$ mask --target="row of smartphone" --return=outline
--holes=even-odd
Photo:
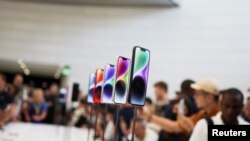
[[[143,106],[145,103],[146,94],[148,78],[149,67],[150,57],[150,50],[137,46],[133,48],[132,60],[121,56],[119,56],[117,61],[117,65],[107,64],[104,69],[97,69],[95,73],[91,73],[89,79],[88,102],[96,104],[100,103],[109,104],[122,104],[129,103],[136,106]]]

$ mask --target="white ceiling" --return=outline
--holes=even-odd
[[[80,4],[87,5],[85,4],[96,5],[111,5],[128,6],[176,6],[180,0],[8,0],[11,1],[25,1],[38,2],[42,2],[62,4]]]
[[[139,45],[150,49],[152,54],[151,59],[149,79],[149,96],[153,93],[153,84],[159,80],[164,80],[168,82],[171,95],[175,90],[179,90],[179,86],[182,80],[186,78],[190,78],[197,80],[207,77],[213,77],[217,78],[222,88],[233,87],[237,87],[244,91],[250,87],[250,0],[184,0],[179,8],[156,8],[112,7],[80,6],[56,5],[12,2],[0,1],[0,58],[8,60],[15,60],[18,58],[22,58],[28,62],[33,62],[39,64],[66,64],[71,67],[70,82],[79,82],[85,93],[88,83],[88,75],[98,67],[102,67],[107,63],[116,63],[116,56],[120,55],[131,57],[132,49],[133,45]]]

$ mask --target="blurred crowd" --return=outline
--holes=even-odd
[[[65,103],[60,102],[59,93],[59,86],[55,83],[45,89],[43,88],[35,88],[32,86],[26,85],[23,83],[24,79],[22,75],[18,74],[13,79],[12,83],[7,83],[7,79],[4,74],[0,74],[0,127],[7,123],[11,121],[14,122],[28,122],[37,123],[58,124],[62,124],[64,119],[62,118],[65,114]]]
[[[0,73],[0,128],[10,122],[24,122],[67,125],[74,126],[78,128],[89,128],[96,131],[95,138],[104,141],[127,141],[131,139],[133,123],[135,121],[135,141],[207,141],[207,125],[213,124],[218,125],[249,125],[250,121],[250,95],[244,96],[242,92],[236,88],[230,88],[223,90],[220,89],[217,81],[211,78],[201,80],[196,82],[189,79],[184,80],[180,85],[180,90],[177,91],[174,99],[169,99],[168,86],[164,81],[155,82],[154,91],[155,101],[148,97],[146,99],[145,106],[136,108],[138,109],[134,113],[134,107],[129,104],[121,105],[93,105],[87,102],[86,97],[79,96],[78,104],[67,112],[65,109],[65,103],[60,102],[59,97],[59,89],[57,84],[53,84],[47,89],[35,88],[24,86],[23,81],[23,76],[19,75],[15,76],[12,84],[7,84],[5,75]],[[135,120],[133,118],[136,113],[137,116]]]

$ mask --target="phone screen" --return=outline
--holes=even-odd
[[[110,64],[108,64],[105,66],[104,75],[104,80],[102,92],[101,99],[102,97],[102,103],[112,104],[113,102],[113,93],[115,82],[115,66]]]
[[[130,85],[128,101],[130,104],[138,106],[143,106],[145,103],[146,94],[148,78],[149,67],[150,57],[150,51],[147,49],[145,49],[143,48],[138,46],[133,48],[132,64],[130,81]]]
[[[125,104],[127,102],[127,98],[129,82],[130,73],[131,61],[130,59],[123,57],[119,56],[121,57],[118,57],[117,67],[116,76],[115,91],[114,98],[114,102],[120,104]]]
[[[100,103],[101,101],[101,94],[103,85],[104,71],[103,69],[97,69],[96,72],[95,86],[94,95],[94,103]]]
[[[182,98],[179,103],[178,112],[182,114],[185,114],[185,102],[183,98]]]
[[[93,94],[95,86],[95,81],[96,77],[95,79],[95,73],[91,73],[89,76],[89,80],[88,93],[87,99],[88,103],[93,103],[94,102],[93,99]]]

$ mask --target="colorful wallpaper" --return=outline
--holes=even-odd
[[[94,93],[94,103],[100,103],[101,101],[101,93],[103,84],[104,72],[102,69],[97,69],[96,74],[95,88]]]
[[[115,93],[115,99],[114,97],[115,103],[122,103],[120,104],[126,103],[127,99],[127,93],[129,81],[130,74],[131,60],[123,57],[119,57],[118,59],[117,70],[116,76]]]
[[[146,94],[147,84],[148,78],[149,64],[150,58],[150,54],[149,50],[143,49],[143,51],[140,47],[136,47],[135,50],[134,62],[133,75],[131,83],[131,92],[130,101],[132,104],[139,105],[144,105]]]
[[[106,64],[104,75],[104,82],[102,94],[102,103],[106,103],[111,104],[113,103],[113,91],[115,83],[115,66],[108,64],[107,66]]]
[[[93,96],[95,85],[95,81],[96,77],[95,79],[95,73],[91,73],[89,76],[89,81],[88,94],[87,99],[88,103],[93,103]]]

